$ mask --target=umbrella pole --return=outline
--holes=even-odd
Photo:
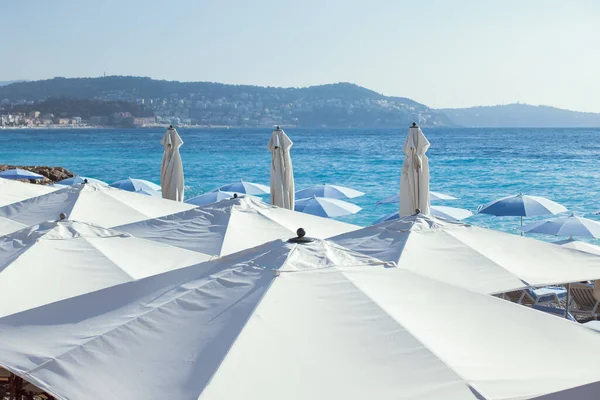
[[[524,233],[522,229],[523,225],[523,216],[520,217],[521,231],[521,236],[524,236]]]
[[[568,283],[567,286],[566,300],[565,309],[565,318],[568,319],[569,313],[570,292],[570,283]]]

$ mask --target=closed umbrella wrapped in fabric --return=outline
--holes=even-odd
[[[180,202],[184,202],[184,176],[182,162],[179,149],[184,144],[176,129],[171,126],[167,130],[161,141],[164,148],[164,152],[162,161],[160,179],[163,198]]]
[[[593,355],[600,351],[600,336],[590,329],[519,305],[432,280],[318,239],[302,245],[277,240],[224,258],[118,285],[0,319],[0,365],[58,398],[85,400],[99,399],[260,400],[365,400],[497,400],[538,398],[580,400],[600,397],[600,370]],[[569,368],[557,368],[556,359],[570,359]],[[517,362],[525,355],[536,362]]]
[[[428,158],[426,154],[430,144],[420,128],[414,124],[410,128],[403,147],[405,158],[403,163],[400,184],[400,202],[399,215],[402,217],[415,214],[417,209],[424,214],[429,214],[430,201],[429,196],[429,171]]]
[[[278,128],[273,131],[267,147],[271,153],[270,190],[271,204],[283,208],[293,210],[295,200],[294,191],[294,179],[292,163],[290,152],[293,143],[283,130]]]

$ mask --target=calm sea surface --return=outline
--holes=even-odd
[[[574,212],[596,219],[592,213],[600,209],[598,201],[600,170],[600,129],[495,129],[431,128],[423,130],[432,144],[429,153],[432,190],[454,195],[461,200],[435,203],[475,210],[478,205],[506,195],[522,193],[545,196],[561,203]],[[287,133],[295,143],[292,152],[297,189],[314,184],[325,183],[344,185],[363,191],[367,195],[353,200],[364,209],[360,213],[341,219],[366,226],[382,215],[395,211],[396,205],[375,206],[375,202],[398,191],[403,142],[408,130],[346,129],[288,129]],[[164,130],[0,130],[0,163],[63,166],[78,174],[98,178],[110,183],[130,176],[158,182],[162,150],[160,143]],[[239,179],[268,184],[269,178],[270,154],[266,148],[270,135],[270,129],[180,129],[180,133],[185,143],[181,150],[189,197]],[[474,224],[510,231],[518,225],[518,218],[501,218],[479,215],[469,219]]]

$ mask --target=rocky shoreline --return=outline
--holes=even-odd
[[[64,179],[66,179],[74,176],[75,174],[68,170],[62,167],[38,166],[18,166],[14,165],[0,164],[0,172],[11,169],[18,168],[39,174],[45,177],[43,180],[36,181],[35,183],[45,185],[52,184]]]

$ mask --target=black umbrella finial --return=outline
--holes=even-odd
[[[84,179],[83,183],[86,184],[88,183],[88,179]]]
[[[421,210],[418,208],[415,209],[415,214],[421,214]]]
[[[169,129],[174,129],[173,126],[174,125],[169,125]]]
[[[60,213],[59,216],[59,221],[65,220],[67,219],[67,215],[64,213]]]
[[[417,122],[413,122],[411,127],[416,128],[418,127],[416,123]]]
[[[291,238],[287,242],[294,243],[301,243],[299,244],[305,243],[309,243],[314,241],[314,239],[309,237],[306,237],[306,231],[302,228],[298,228],[297,232],[296,230],[297,237]]]

